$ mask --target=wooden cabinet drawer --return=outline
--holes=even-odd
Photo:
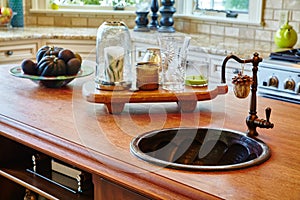
[[[24,59],[28,58],[29,59],[35,59],[36,53],[39,47],[39,43],[38,41],[30,40],[24,40],[22,41],[17,41],[1,42],[0,45],[0,62],[1,64],[8,63],[19,63]]]
[[[150,198],[131,190],[124,187],[116,183],[114,183],[110,181],[100,177],[96,175],[93,176],[94,190],[94,199],[99,200],[115,199],[134,200],[150,200]]]
[[[82,59],[87,60],[96,61],[96,41],[92,40],[77,40],[59,39],[53,39],[49,40],[45,40],[43,41],[43,45],[54,46],[56,46],[72,50],[74,52],[75,52],[79,53],[82,58]]]

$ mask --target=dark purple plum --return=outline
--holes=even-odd
[[[81,67],[81,61],[77,58],[74,58],[70,59],[67,63],[67,75],[76,75],[79,71]]]
[[[37,75],[37,64],[33,61],[29,59],[24,59],[21,64],[21,67],[24,73],[30,75]]]

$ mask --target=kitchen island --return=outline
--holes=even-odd
[[[238,170],[205,172],[201,171],[182,171],[159,167],[140,160],[130,153],[130,142],[136,136],[145,132],[164,128],[177,127],[206,127],[230,129],[245,132],[246,128],[245,119],[248,114],[249,104],[249,98],[243,99],[237,99],[231,91],[225,95],[221,95],[210,101],[198,102],[195,112],[185,113],[179,113],[176,103],[151,104],[127,104],[120,115],[110,115],[104,105],[87,102],[82,96],[82,87],[86,84],[93,81],[93,75],[84,78],[76,79],[65,88],[55,89],[41,87],[26,79],[21,79],[11,76],[8,72],[12,65],[0,65],[0,72],[1,81],[0,90],[0,103],[1,107],[0,118],[0,134],[2,138],[6,138],[50,156],[92,174],[94,186],[94,199],[211,199],[300,199],[300,137],[299,133],[300,127],[299,121],[300,105],[258,97],[258,116],[265,119],[264,110],[268,106],[272,107],[271,122],[275,124],[274,129],[258,129],[259,133],[258,138],[266,143],[270,147],[272,154],[270,159],[260,165]],[[1,157],[0,175],[16,181],[7,175],[5,159]],[[28,184],[17,182],[26,187]]]

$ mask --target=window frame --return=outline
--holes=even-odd
[[[130,15],[134,16],[135,14],[135,7],[127,7],[123,10],[122,11],[118,10],[118,11],[114,10],[112,6],[110,6],[88,5],[87,7],[83,6],[76,6],[72,5],[68,6],[65,6],[56,10],[51,9],[50,4],[50,0],[31,0],[32,2],[32,6],[29,11],[31,13],[58,13],[62,13],[66,15],[71,14],[69,15],[74,15],[74,13],[79,14],[83,14],[87,15],[92,14],[90,15],[100,14],[104,14],[120,16],[125,15]]]
[[[176,9],[176,13],[174,15],[174,19],[179,17],[183,19],[205,21],[214,22],[233,23],[237,24],[258,25],[262,25],[262,18],[263,0],[249,0],[249,14],[240,13],[237,18],[226,18],[225,13],[211,12],[204,15],[195,15],[193,12],[194,4],[195,4],[194,0],[177,0],[175,4]],[[89,4],[89,8],[83,8],[84,6],[79,7],[81,8],[71,9],[65,6],[65,9],[61,8],[57,10],[52,10],[50,7],[50,0],[32,0],[32,7],[29,12],[36,13],[57,13],[72,14],[76,13],[81,14],[98,14],[102,13],[116,15],[130,15],[135,16],[135,7],[131,7],[127,8],[123,11],[115,11],[112,7],[90,6]]]
[[[225,9],[225,6],[220,6],[223,8],[218,8],[214,6],[217,5],[221,3],[222,5],[224,0],[208,0],[209,4],[209,7],[205,8],[197,8],[200,10],[208,10],[223,11],[223,12],[227,11],[231,11],[237,13],[243,13],[248,12],[248,8],[247,7],[247,11],[244,9]],[[199,2],[204,2],[200,0],[194,0],[196,3],[196,1]],[[197,5],[195,2],[195,7],[197,7]],[[248,1],[248,7],[249,5],[249,0]],[[227,3],[228,0],[226,0]]]
[[[250,0],[249,3],[249,13],[239,13],[239,16],[236,18],[226,18],[225,14],[223,13],[214,12],[212,11],[207,14],[201,15],[197,15],[193,14],[193,11],[195,4],[194,0],[187,0],[183,1],[177,1],[177,6],[176,4],[177,11],[177,15],[186,19],[201,20],[216,22],[222,22],[253,25],[262,25],[263,2],[263,0]]]

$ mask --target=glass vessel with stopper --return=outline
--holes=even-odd
[[[96,52],[96,72],[95,76],[96,88],[103,90],[123,90],[127,89],[131,86],[132,80],[132,75],[131,58],[130,54],[131,50],[131,39],[128,27],[124,22],[120,21],[107,21],[102,24],[98,29],[97,33]]]

